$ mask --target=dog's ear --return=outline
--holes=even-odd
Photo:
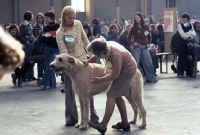
[[[73,65],[75,64],[75,62],[74,58],[68,58],[68,62]]]

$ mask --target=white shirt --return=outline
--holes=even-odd
[[[186,40],[186,39],[190,37],[193,38],[196,36],[196,32],[195,32],[192,24],[191,27],[192,25],[192,30],[190,30],[190,31],[185,33],[182,28],[181,24],[179,24],[178,27],[178,29],[177,29],[182,39]],[[183,23],[184,26],[188,26],[190,24],[187,23]]]

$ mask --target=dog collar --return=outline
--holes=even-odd
[[[73,77],[77,74],[80,69],[80,67],[73,75]]]

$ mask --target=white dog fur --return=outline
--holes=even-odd
[[[95,95],[96,95],[107,90],[110,84],[110,80],[109,82],[104,82],[97,84],[95,84],[91,83],[91,77],[101,77],[105,75],[104,71],[105,67],[104,65],[99,64],[91,63],[86,67],[84,67],[84,63],[79,60],[73,57],[66,54],[61,54],[56,56],[55,60],[51,63],[51,67],[53,71],[57,74],[61,72],[62,71],[66,72],[70,77],[72,81],[72,84],[74,91],[78,94],[79,98],[81,114],[81,119],[80,123],[74,126],[82,130],[88,129],[87,128],[87,127],[89,119],[89,97]],[[133,121],[130,122],[131,124],[135,124],[137,117],[138,111],[141,119],[142,117],[142,125],[139,126],[139,128],[145,128],[146,126],[146,110],[144,109],[143,102],[143,79],[141,74],[138,68],[135,74],[131,80],[131,95],[127,97],[126,97],[129,102],[131,105],[134,112],[134,116]],[[108,68],[107,73],[113,72],[112,71],[112,70]]]

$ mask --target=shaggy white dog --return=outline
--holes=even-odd
[[[66,54],[61,54],[56,56],[55,60],[50,65],[52,70],[57,74],[61,72],[62,71],[66,72],[70,77],[72,80],[72,84],[74,91],[78,94],[79,98],[81,114],[81,120],[79,124],[78,124],[74,126],[82,130],[87,129],[87,128],[89,117],[89,97],[98,94],[107,90],[111,82],[104,82],[97,84],[95,84],[91,83],[91,77],[100,77],[105,75],[104,71],[105,67],[104,65],[99,64],[91,63],[86,67],[84,67],[84,63],[75,58]],[[137,117],[138,111],[141,119],[142,117],[142,125],[139,126],[139,128],[145,128],[146,126],[146,112],[144,108],[142,98],[143,100],[143,79],[141,74],[139,70],[137,70],[131,81],[131,92],[130,96],[126,97],[129,102],[131,105],[134,111],[134,116],[133,121],[129,122],[132,124],[135,124]],[[111,69],[107,69],[107,73],[109,73],[113,71]]]

